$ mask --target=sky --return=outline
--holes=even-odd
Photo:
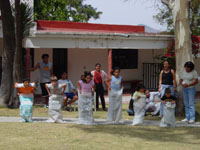
[[[92,23],[112,24],[118,24],[133,25],[144,24],[158,30],[163,30],[167,28],[165,27],[160,25],[153,17],[158,11],[155,6],[156,4],[163,5],[157,0],[155,5],[155,0],[85,0],[85,3],[90,4],[94,7],[103,12],[103,13],[98,20],[91,19],[89,22]]]

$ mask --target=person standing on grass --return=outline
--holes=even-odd
[[[115,123],[120,123],[118,122],[122,121],[122,95],[123,91],[122,86],[122,77],[120,75],[120,69],[118,68],[114,68],[112,72],[112,76],[107,81],[108,89],[110,90],[109,95],[109,103],[108,112],[107,121]]]
[[[62,110],[61,110],[63,98],[64,92],[65,92],[66,84],[60,84],[59,85],[58,80],[56,76],[52,76],[51,79],[51,83],[49,84],[45,84],[45,86],[49,96],[49,115],[50,117],[48,121],[46,122],[63,123]]]
[[[99,97],[100,97],[103,110],[106,111],[107,111],[105,103],[104,94],[104,84],[107,80],[107,73],[105,71],[101,70],[101,64],[97,63],[95,66],[95,71],[94,69],[91,73],[93,77],[94,82],[96,87],[96,109],[99,110]]]
[[[88,71],[84,72],[84,78],[78,82],[79,97],[78,104],[79,118],[79,122],[78,124],[88,125],[92,125],[96,124],[94,122],[92,106],[93,102],[95,86],[94,81],[93,82],[91,72],[86,72]]]
[[[67,105],[73,103],[78,100],[77,92],[74,86],[71,81],[67,79],[67,73],[65,72],[63,72],[61,76],[61,79],[59,80],[58,81],[59,84],[65,84],[67,85],[65,91],[64,95],[65,94],[63,101],[64,106],[67,110],[68,109]],[[69,99],[71,100],[68,100]]]
[[[52,63],[49,62],[49,55],[47,54],[43,54],[42,56],[42,60],[39,64],[38,62],[35,67],[30,69],[30,71],[34,71],[38,69],[39,69],[40,73],[40,85],[42,93],[42,96],[46,98],[46,106],[48,106],[48,93],[45,87],[45,84],[52,82],[51,81],[50,77],[53,75],[53,70]]]
[[[198,74],[194,69],[195,66],[194,65],[192,62],[188,61],[189,62],[186,62],[184,66],[185,70],[183,72],[180,77],[180,84],[182,87],[183,96],[185,108],[185,114],[186,118],[182,120],[183,122],[194,123],[195,121],[195,94],[196,96],[195,85],[199,84],[198,83]]]
[[[15,83],[15,87],[17,90],[19,96],[20,104],[20,110],[21,122],[32,122],[32,118],[33,104],[34,97],[33,92],[34,94],[35,83],[30,83],[30,80],[29,79],[25,79],[24,78],[23,83]]]
[[[170,68],[170,65],[168,61],[164,61],[163,68],[163,69],[160,74],[159,87],[159,92],[161,92],[161,97],[163,97],[165,93],[165,89],[168,88],[170,88],[172,96],[173,94],[174,96],[174,90],[175,92],[177,88],[176,79],[175,72],[174,70]],[[163,115],[163,103],[161,103],[160,110],[160,117],[164,116]]]

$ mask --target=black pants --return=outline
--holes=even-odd
[[[104,93],[104,89],[102,83],[98,84],[96,84],[96,108],[99,109],[99,98],[100,96],[102,107],[104,110],[105,108],[105,104]]]
[[[51,82],[46,82],[48,83],[40,83],[41,90],[42,92],[42,96],[46,96],[45,99],[45,104],[48,105],[48,93],[45,87],[45,84],[49,84]]]
[[[49,84],[51,82],[46,82],[48,83],[40,83],[41,90],[42,92],[42,96],[48,96],[48,93],[45,87],[45,84]]]

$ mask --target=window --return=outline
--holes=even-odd
[[[138,50],[134,49],[113,49],[112,52],[112,60],[113,68],[115,67],[119,67],[121,69],[137,69],[138,67]]]

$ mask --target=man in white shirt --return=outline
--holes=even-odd
[[[63,100],[63,103],[66,108],[67,104],[69,104],[73,103],[78,100],[77,92],[71,81],[67,79],[67,73],[65,72],[63,73],[62,73],[60,81],[59,79],[58,82],[60,84],[65,84],[67,85],[65,91],[65,96]]]

